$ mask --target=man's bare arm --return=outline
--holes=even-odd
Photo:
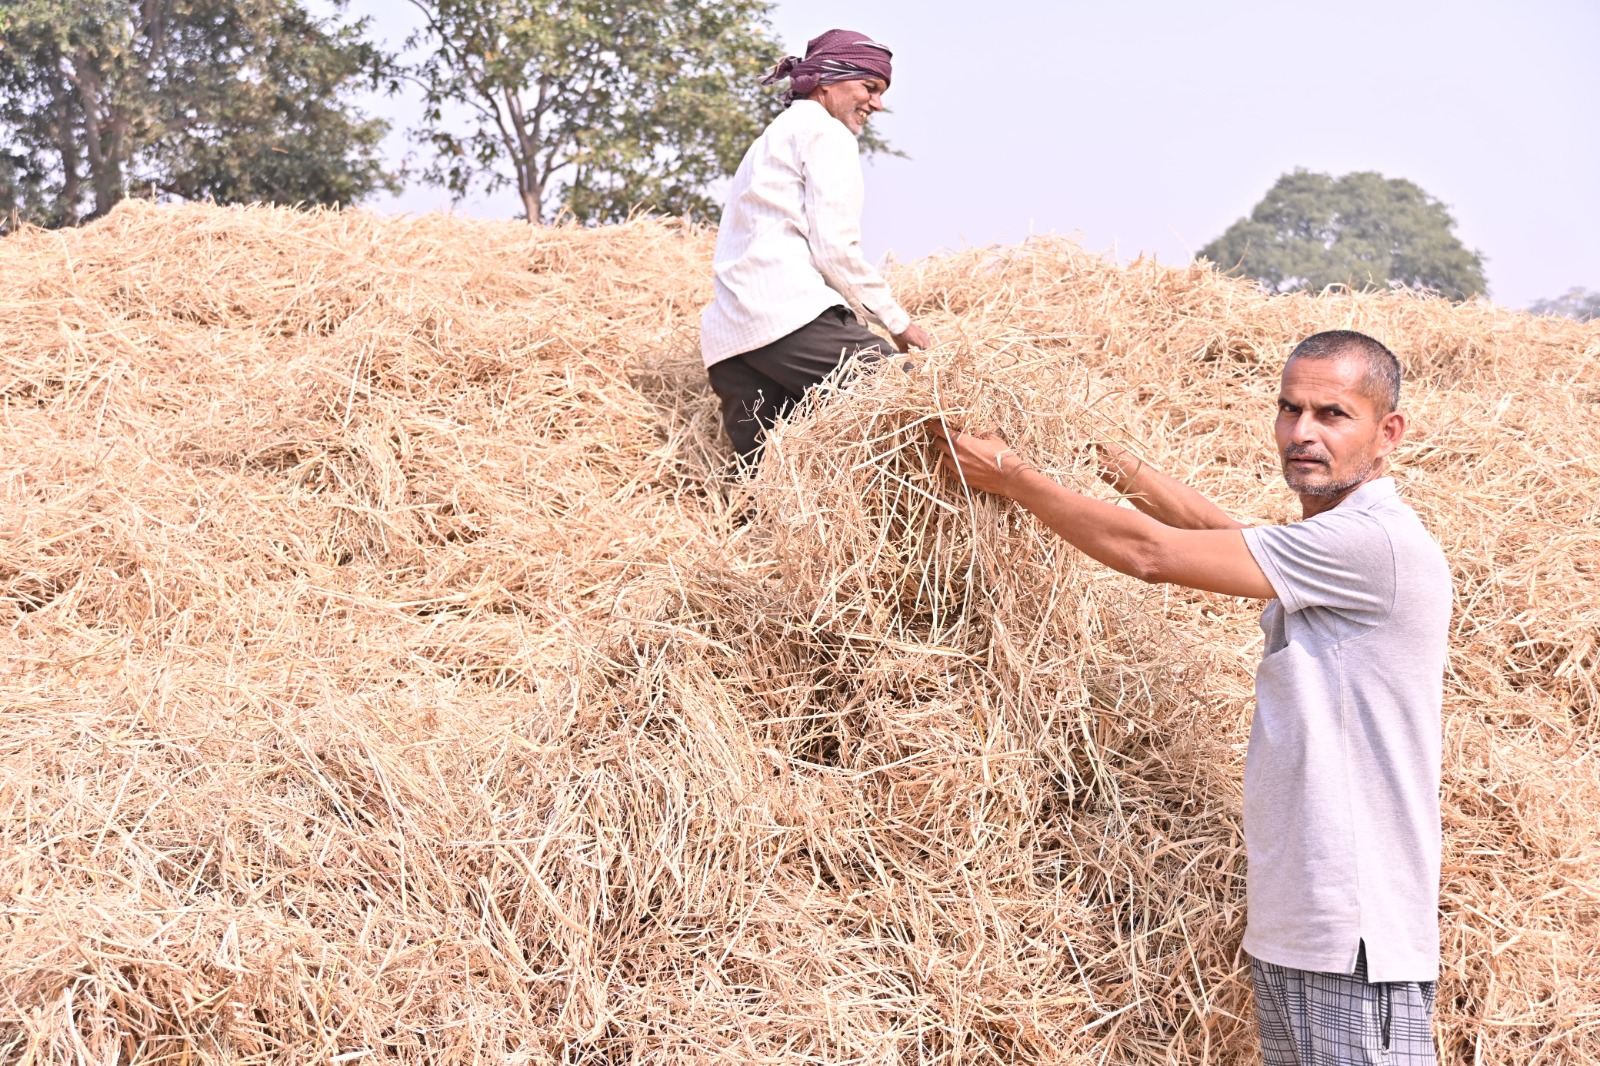
[[[1169,526],[1191,530],[1240,529],[1245,527],[1199,492],[1160,471],[1120,445],[1104,441],[1096,445],[1100,461],[1100,476],[1142,512]]]
[[[1079,494],[1037,472],[996,435],[972,435],[935,425],[934,436],[948,468],[970,488],[996,493],[1015,500],[1077,549],[1113,569],[1148,582],[1167,583],[1229,595],[1268,599],[1277,595],[1248,548],[1239,528],[1181,529],[1143,514]]]

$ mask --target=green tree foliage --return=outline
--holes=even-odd
[[[1254,278],[1271,291],[1320,290],[1332,284],[1361,289],[1401,286],[1432,290],[1460,300],[1486,291],[1481,254],[1467,250],[1453,232],[1455,222],[1444,205],[1407,179],[1387,179],[1375,172],[1355,172],[1340,177],[1298,170],[1282,176],[1247,218],[1239,219],[1220,237],[1203,248],[1200,254],[1225,270]]]
[[[476,182],[489,189],[515,185],[529,221],[540,221],[564,209],[585,222],[618,221],[637,208],[702,218],[714,216],[718,205],[706,193],[711,182],[733,171],[750,143],[778,109],[773,94],[757,80],[781,55],[770,31],[767,0],[413,0],[427,24],[408,44],[426,53],[412,73],[425,92],[425,120],[417,138],[433,147],[437,157],[424,176],[463,197]]]
[[[1550,299],[1537,300],[1528,308],[1533,314],[1562,316],[1585,322],[1600,320],[1600,291],[1590,291],[1580,287],[1573,287],[1561,296]]]
[[[392,184],[377,149],[388,125],[360,114],[345,99],[365,78],[375,84],[387,68],[387,58],[361,39],[363,23],[339,28],[309,15],[296,0],[9,0],[0,6],[0,210],[45,225],[73,224],[104,213],[133,191],[230,202],[259,201],[345,204]]]

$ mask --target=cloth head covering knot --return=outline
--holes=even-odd
[[[786,105],[806,96],[820,84],[871,78],[882,78],[886,88],[890,81],[892,51],[855,30],[831,29],[809,41],[804,59],[793,56],[786,57],[761,80],[761,84],[772,84],[785,78],[790,79],[790,87],[780,97]]]

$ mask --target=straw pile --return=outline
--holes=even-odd
[[[734,486],[696,352],[710,235],[650,220],[602,230],[130,204],[81,232],[22,232],[0,241],[1,633],[7,664],[0,732],[0,1058],[29,1062],[1234,1062],[1253,1056],[1244,973],[1240,772],[1258,638],[1255,604],[1137,584],[1081,561],[1009,507],[967,497],[933,471],[920,422],[938,411],[997,427],[1065,481],[1091,486],[1081,442],[1115,436],[1247,517],[1292,518],[1265,436],[1277,371],[1292,341],[1319,328],[1358,327],[1388,340],[1407,366],[1414,429],[1396,474],[1451,558],[1458,596],[1446,708],[1444,945],[1438,1028],[1447,1063],[1600,1063],[1600,642],[1599,327],[1397,295],[1267,297],[1206,270],[1111,264],[1060,241],[965,253],[900,269],[895,284],[945,343],[927,358],[830,387],[776,433],[757,478]]]

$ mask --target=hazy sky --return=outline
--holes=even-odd
[[[1180,263],[1250,209],[1279,175],[1298,166],[1336,174],[1365,169],[1410,179],[1451,207],[1463,243],[1485,254],[1492,298],[1514,308],[1578,285],[1600,288],[1600,0],[1344,0],[1338,5],[1240,0],[954,4],[943,0],[782,0],[772,19],[781,41],[798,55],[807,38],[835,25],[865,31],[895,50],[895,79],[876,127],[911,158],[870,161],[864,239],[869,255],[917,258],[939,249],[1019,240],[1031,231],[1075,234],[1087,247]],[[416,20],[403,0],[352,0],[350,14],[372,16],[375,34],[397,45]],[[443,191],[416,185],[378,209],[418,211],[450,205]],[[489,216],[518,213],[514,192],[470,200],[456,209]],[[373,100],[372,109],[403,127],[416,119],[413,99]],[[409,150],[402,137],[389,141],[397,155]]]

